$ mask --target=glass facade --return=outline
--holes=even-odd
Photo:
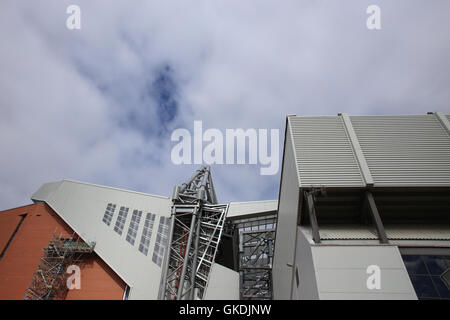
[[[142,211],[134,210],[132,215],[131,220],[129,227],[128,232],[126,239],[131,245],[134,245],[138,229],[140,221],[142,215]]]
[[[103,222],[109,226],[111,222],[112,218],[113,217],[116,206],[115,204],[110,203],[108,204],[103,217]]]
[[[450,264],[450,256],[434,255],[402,255],[403,260],[418,298],[421,299],[450,299],[450,285],[445,280],[448,275]]]
[[[152,261],[161,267],[162,261],[164,256],[164,252],[166,248],[168,240],[169,232],[169,228],[170,218],[162,216],[160,219],[159,227],[157,233],[156,239]]]
[[[152,231],[155,219],[156,216],[150,213],[147,213],[145,219],[144,226],[139,247],[139,251],[146,255],[148,254]]]
[[[129,208],[124,207],[120,207],[119,214],[117,218],[114,230],[116,232],[120,235],[122,235],[123,230],[128,213],[129,209]]]

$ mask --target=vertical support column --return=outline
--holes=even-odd
[[[378,235],[381,243],[385,244],[389,243],[387,238],[383,224],[376,205],[375,201],[371,192],[367,190],[365,197],[365,201],[367,202],[371,216],[377,230]]]
[[[173,205],[171,211],[171,219],[167,244],[164,259],[162,273],[162,280],[161,287],[160,291],[158,295],[158,299],[162,300],[166,299],[165,294],[166,296],[167,284],[167,275],[169,268],[169,261],[171,252],[171,248],[174,230],[175,218],[175,208]]]
[[[209,279],[210,265],[203,264],[203,259],[207,252],[212,250],[213,261],[217,250],[217,246],[220,239],[224,221],[228,206],[221,205],[208,209],[211,204],[217,201],[213,186],[209,167],[203,165],[187,182],[175,187],[173,194],[172,217],[170,226],[169,245],[164,258],[164,263],[162,267],[161,288],[158,299],[194,299],[198,289],[199,291],[198,297],[202,298]],[[201,241],[200,232],[208,234],[209,230],[204,232],[202,225],[205,214],[217,215],[217,210],[221,214],[210,240],[205,247]],[[204,285],[199,282],[204,281]],[[197,258],[202,255],[201,259]]]
[[[306,192],[305,190],[304,195],[306,201],[306,205],[308,210],[309,218],[312,230],[312,233],[313,239],[315,243],[319,243],[321,242],[320,237],[319,228],[316,216],[314,202],[312,192]]]
[[[214,187],[212,179],[210,173],[208,177],[209,181],[209,188],[211,195],[211,203],[216,204],[218,203],[217,198]]]
[[[190,280],[191,281],[190,285],[189,298],[190,300],[194,300],[195,288],[195,280],[197,265],[198,252],[198,248],[200,233],[200,217],[199,218],[196,227],[194,245],[194,251],[191,269],[191,273]],[[201,212],[197,208],[197,214],[200,216]]]
[[[195,224],[198,212],[198,207],[196,207],[195,211],[192,215],[192,216],[189,235],[187,244],[186,245],[186,249],[184,257],[183,265],[177,295],[177,299],[182,299],[182,293],[183,295],[185,276],[186,274],[189,257],[190,250],[192,242],[193,235],[193,231],[195,227]]]

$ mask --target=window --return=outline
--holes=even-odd
[[[134,210],[132,215],[131,220],[126,239],[131,245],[134,245],[140,221],[142,215],[142,211]]]
[[[424,255],[403,255],[402,257],[414,288],[419,299],[450,299],[450,290],[447,286],[445,280],[445,276],[450,267],[450,256]]]
[[[108,203],[108,204],[105,211],[103,218],[103,222],[107,225],[109,226],[111,222],[115,211],[116,205],[111,203]]]
[[[146,216],[144,224],[143,230],[139,247],[139,251],[146,255],[148,254],[150,241],[152,233],[152,231],[155,219],[156,216],[150,213],[147,213]]]
[[[169,224],[170,218],[169,218],[162,216],[160,219],[154,250],[152,261],[158,265],[159,266],[161,266],[163,257],[164,257],[164,252],[168,242]]]
[[[120,207],[119,214],[115,224],[114,231],[118,233],[120,235],[122,235],[122,233],[125,223],[129,209],[130,208]]]

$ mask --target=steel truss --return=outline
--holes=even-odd
[[[272,299],[272,268],[275,237],[276,216],[262,216],[254,218],[234,221],[235,226],[239,231],[239,262],[240,284],[240,298],[244,300],[251,300],[255,299],[262,300],[268,300]]]
[[[162,275],[162,286],[159,298],[168,300],[197,299],[203,299],[208,282],[211,269],[213,265],[222,233],[226,215],[228,209],[228,205],[217,204],[217,200],[213,185],[209,167],[204,166],[199,170],[185,183],[175,187],[173,199],[169,239],[169,246],[165,258]]]
[[[23,300],[64,300],[67,294],[68,290],[66,282],[68,277],[66,270],[68,266],[73,265],[81,266],[83,256],[92,253],[95,243],[87,244],[74,234],[70,235],[66,234],[57,234],[55,230],[47,247],[43,249],[44,253],[29,285],[24,296]]]

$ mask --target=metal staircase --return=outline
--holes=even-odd
[[[174,191],[168,250],[165,257],[162,275],[162,283],[159,298],[168,300],[197,299],[203,299],[209,281],[210,273],[221,237],[228,206],[218,204],[211,177],[209,167],[204,166],[193,175],[186,183],[176,186]]]
[[[203,207],[202,218],[200,224],[200,231],[198,249],[199,254],[197,263],[196,278],[196,284],[200,291],[201,297],[208,284],[210,271],[214,262],[221,236],[228,207],[228,205],[209,205],[205,204]]]

